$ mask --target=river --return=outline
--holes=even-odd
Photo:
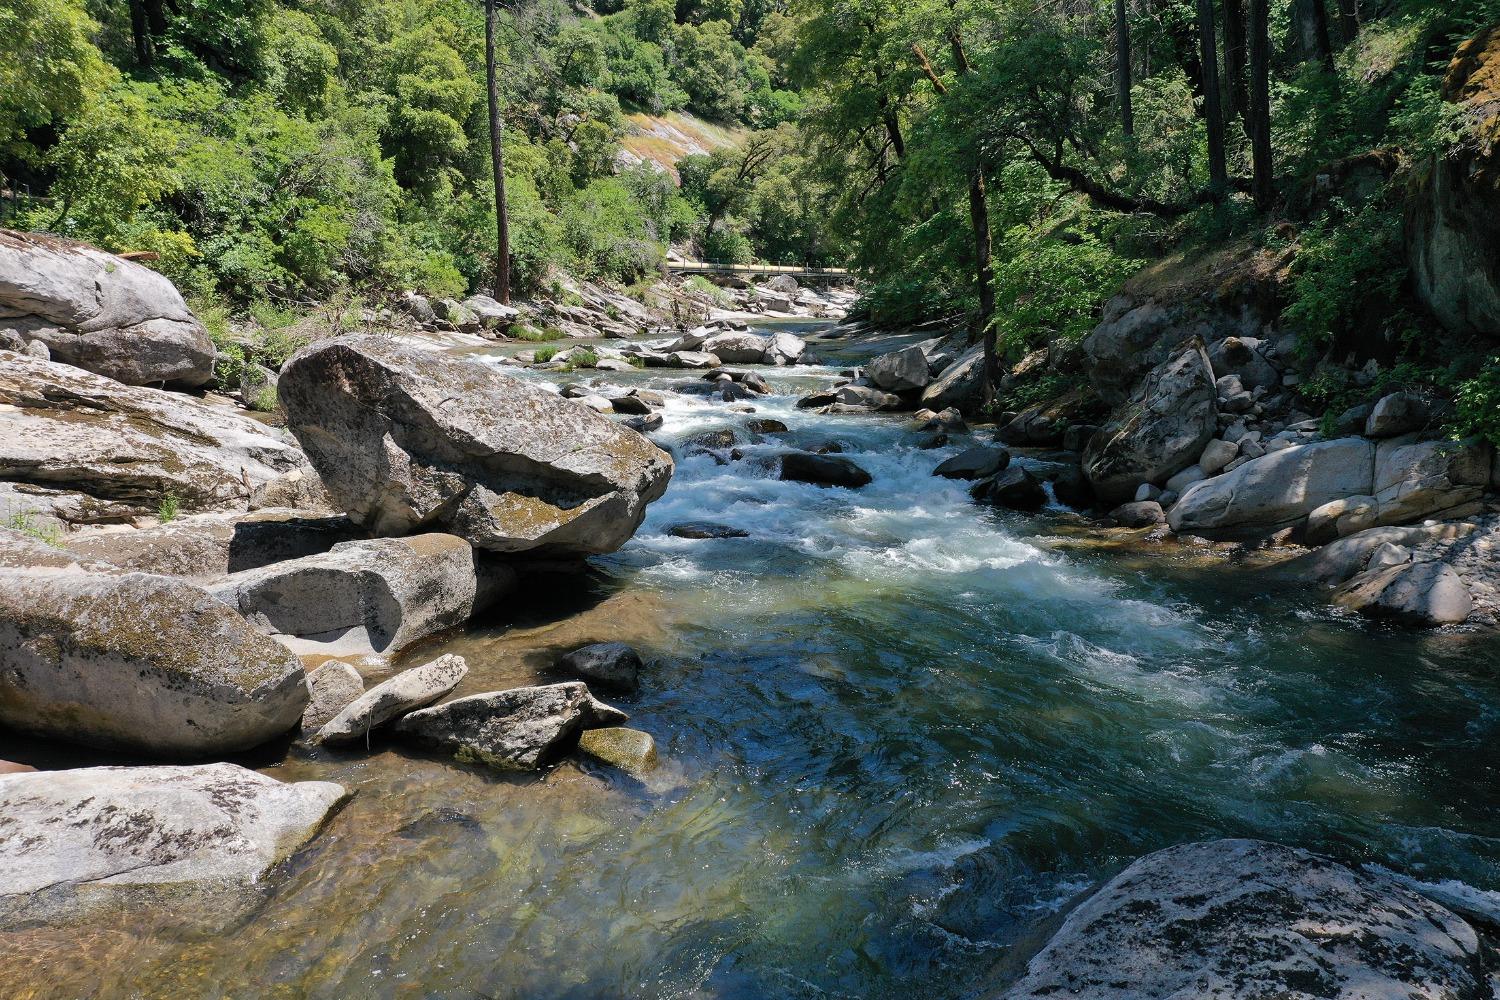
[[[1056,511],[1033,517],[973,507],[962,484],[932,478],[931,469],[959,447],[927,451],[902,417],[826,416],[794,409],[795,396],[874,348],[821,349],[830,367],[762,370],[783,394],[756,402],[756,417],[783,420],[791,431],[745,443],[745,459],[721,465],[707,454],[680,460],[671,486],[631,543],[581,576],[538,579],[466,634],[410,652],[401,666],[457,651],[471,663],[461,694],[547,679],[555,655],[588,641],[624,639],[649,659],[640,694],[613,700],[658,741],[662,767],[641,781],[591,763],[570,761],[541,777],[499,777],[377,743],[372,751],[256,761],[277,778],[338,780],[357,793],[319,839],[278,875],[271,898],[253,917],[206,937],[167,930],[168,914],[141,910],[84,932],[33,931],[10,936],[0,978],[23,997],[552,998],[958,998],[984,995],[1035,945],[1070,898],[1142,854],[1173,843],[1228,835],[1273,838],[1459,889],[1486,903],[1500,886],[1500,683],[1496,640],[1465,632],[1418,634],[1366,623],[1329,609],[1320,597],[1204,552],[1122,553],[1069,545]],[[768,472],[779,448],[835,441],[875,479],[857,492],[780,482]],[[672,396],[661,443],[751,420],[717,402]],[[677,523],[707,520],[748,530],[749,539],[685,540],[667,533]],[[609,377],[628,384],[667,385],[686,374],[655,371]]]

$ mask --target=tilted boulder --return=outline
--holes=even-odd
[[[477,547],[502,552],[541,550],[557,554],[585,555],[615,551],[629,539],[644,518],[646,505],[663,495],[673,470],[671,458],[643,437],[582,406],[477,363],[428,353],[368,335],[322,341],[296,354],[283,369],[280,392],[288,420],[333,499],[358,523],[381,535],[403,535],[419,530],[444,530],[464,538]]]
[[[1201,342],[1194,340],[1149,374],[1138,397],[1115,413],[1107,424],[1092,437],[1084,454],[1083,467],[1099,498],[1108,505],[1130,501],[1142,482],[1160,483],[1196,462],[1218,429],[1217,395],[1212,370]]]
[[[0,924],[82,919],[100,905],[130,906],[132,895],[170,919],[190,924],[198,903],[206,907],[215,921],[230,921],[250,903],[240,893],[254,889],[275,868],[311,840],[349,795],[341,785],[318,781],[284,783],[231,763],[213,763],[193,766],[104,767],[0,775],[0,910]]]
[[[1373,567],[1349,581],[1335,595],[1334,602],[1368,617],[1394,619],[1410,625],[1429,626],[1463,623],[1474,610],[1473,598],[1456,571],[1445,563],[1436,561]]]
[[[408,714],[395,725],[395,734],[421,747],[449,752],[459,760],[505,770],[533,770],[567,747],[568,741],[582,730],[617,726],[628,720],[627,714],[594,698],[582,682],[569,682],[546,686],[526,687],[471,696]]]
[[[198,756],[244,750],[277,737],[296,725],[308,701],[302,666],[297,657],[201,589],[183,581],[142,574],[111,575],[75,569],[0,569],[0,723],[41,736],[159,756]]]
[[[706,339],[701,346],[702,352],[714,355],[727,364],[741,364],[762,363],[771,344],[769,338],[743,331],[732,331],[713,335]]]
[[[1173,531],[1217,538],[1264,538],[1282,529],[1295,526],[1315,510],[1337,499],[1372,494],[1376,444],[1361,438],[1348,438],[1286,448],[1253,460],[1224,475],[1205,480],[1188,487],[1167,515]]]
[[[973,413],[981,403],[981,395],[984,359],[982,347],[976,347],[967,351],[949,365],[924,388],[921,400],[922,405],[936,412],[952,406],[965,413]]]
[[[230,575],[209,585],[209,592],[245,617],[254,626],[299,653],[328,653],[334,655],[393,655],[425,637],[461,625],[515,584],[514,570],[482,561],[467,542],[455,536],[435,534],[341,542],[326,553],[280,562]]]
[[[184,511],[244,508],[257,486],[306,464],[300,449],[264,425],[183,394],[125,385],[75,367],[40,360],[12,352],[0,352],[0,477],[39,486],[75,490],[141,513],[154,513],[167,495],[175,496]]]
[[[932,380],[926,355],[919,346],[912,346],[878,356],[869,361],[865,370],[866,376],[876,387],[892,392],[909,392],[925,388]]]
[[[431,704],[451,692],[468,673],[466,660],[456,655],[445,655],[429,663],[403,671],[358,696],[318,730],[315,737],[318,742],[336,745],[353,743],[366,739],[372,731],[410,712]]]
[[[1374,498],[1378,505],[1378,525],[1404,524],[1430,516],[1449,517],[1482,497],[1490,481],[1494,451],[1487,443],[1462,443],[1444,440],[1413,442],[1382,442],[1377,449],[1374,479]]]
[[[1254,840],[1223,840],[1172,847],[1138,860],[1074,910],[1046,946],[1030,961],[1025,978],[1003,994],[1004,1000],[1035,1000],[1068,996],[1101,1000],[1287,998],[1446,1000],[1488,993],[1484,955],[1476,930],[1451,911],[1386,878],[1358,871],[1308,852]]]
[[[86,245],[54,237],[0,230],[0,340],[7,334],[46,345],[53,361],[72,365],[129,385],[170,384],[193,388],[213,378],[214,344],[169,279],[143,266]]]

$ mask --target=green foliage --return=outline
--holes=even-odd
[[[1373,203],[1353,213],[1336,205],[1331,213],[1314,222],[1300,234],[1284,321],[1300,335],[1303,352],[1314,358],[1340,339],[1355,334],[1369,317],[1376,322],[1392,322],[1400,319],[1402,287],[1407,270],[1401,239],[1400,214],[1379,204]]]
[[[163,494],[158,503],[157,514],[158,521],[162,524],[167,524],[178,518],[180,514],[180,501],[174,492],[168,491]]]
[[[706,297],[715,304],[721,307],[726,307],[732,302],[731,298],[727,292],[702,275],[693,275],[686,280],[684,287],[690,291]]]
[[[266,385],[260,389],[248,403],[249,409],[259,412],[274,412],[279,406],[277,392],[274,386]]]
[[[1122,257],[1093,235],[1068,232],[1064,238],[1051,237],[1039,238],[1030,228],[1018,227],[1006,234],[997,247],[994,271],[997,310],[992,326],[999,352],[1013,359],[1055,340],[1078,341],[1096,325],[1101,304],[1117,291],[1125,279],[1140,267],[1142,262]]]
[[[33,539],[54,547],[61,547],[63,539],[60,530],[54,525],[45,525],[38,522],[34,511],[26,510],[24,511],[14,511],[7,515],[3,523],[4,527],[21,533]]]
[[[537,363],[545,363],[551,361],[558,354],[560,349],[552,346],[538,348],[534,353],[534,361]]]
[[[39,153],[32,139],[33,130],[49,128],[76,118],[117,76],[91,40],[99,28],[78,0],[8,0],[0,9],[0,156],[11,156],[23,161],[33,161]]]
[[[1459,385],[1455,394],[1455,414],[1453,426],[1458,437],[1479,437],[1500,448],[1500,356],[1487,358],[1477,374]]]
[[[996,399],[996,412],[1020,411],[1032,406],[1054,400],[1076,387],[1079,381],[1077,376],[1052,373],[1041,376],[1034,380],[1012,387]]]
[[[562,339],[565,335],[561,330],[551,326],[547,326],[540,329],[526,325],[511,328],[510,334],[512,338],[526,342],[544,342]]]
[[[577,348],[570,353],[569,364],[576,368],[591,368],[597,365],[599,359],[597,354],[593,351],[585,348]]]

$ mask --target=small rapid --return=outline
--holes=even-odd
[[[1321,850],[1484,900],[1500,888],[1500,686],[1495,641],[1462,633],[1418,635],[1353,620],[1211,554],[1132,556],[1059,543],[1057,511],[1032,517],[973,506],[965,484],[932,477],[933,467],[973,441],[928,451],[903,417],[822,415],[795,407],[796,394],[829,382],[860,353],[831,347],[828,366],[761,370],[779,392],[743,414],[702,396],[669,395],[657,440],[679,456],[672,484],[627,547],[578,576],[540,584],[475,630],[410,653],[410,663],[457,651],[472,665],[464,693],[547,679],[557,653],[585,642],[621,638],[649,659],[641,693],[617,701],[659,744],[662,768],[641,779],[576,761],[541,777],[499,777],[377,744],[370,754],[287,759],[267,774],[341,781],[358,793],[254,919],[208,938],[175,939],[138,917],[131,927],[40,949],[64,997],[101,983],[125,996],[209,997],[254,969],[246,995],[322,998],[872,998],[982,996],[1012,972],[1070,899],[1140,855],[1171,844],[1220,836],[1254,836]],[[776,454],[833,443],[874,477],[857,492],[778,480]],[[742,457],[731,461],[684,447],[696,434],[734,429]],[[670,532],[684,522],[715,522],[747,532],[746,538],[686,539]],[[620,386],[669,386],[692,372],[601,374]],[[781,420],[786,433],[752,434],[748,420]],[[594,375],[525,373],[559,383]]]

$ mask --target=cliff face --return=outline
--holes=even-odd
[[[1466,136],[1450,149],[1432,159],[1417,184],[1406,216],[1406,239],[1416,290],[1435,315],[1454,332],[1486,334],[1500,339],[1500,28],[1498,24],[1462,45],[1452,62],[1444,84],[1444,99],[1460,107]]]

